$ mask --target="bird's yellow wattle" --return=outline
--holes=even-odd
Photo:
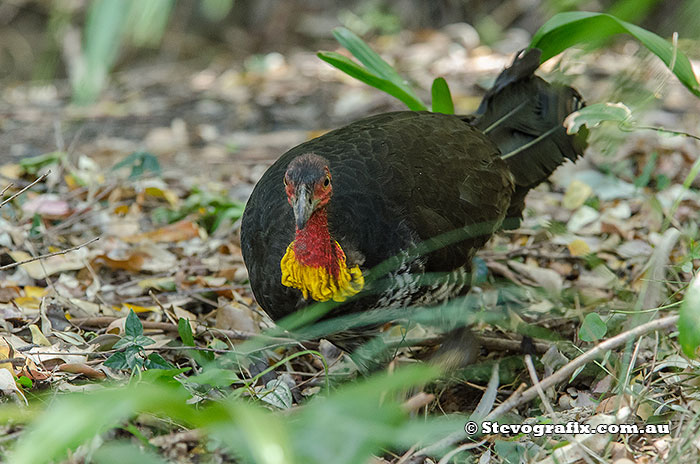
[[[304,298],[311,298],[317,301],[325,301],[332,300],[340,302],[360,292],[364,286],[364,277],[358,266],[348,268],[345,256],[341,249],[339,244],[335,243],[337,249],[341,251],[338,261],[339,272],[337,278],[325,266],[308,266],[301,263],[297,260],[294,251],[294,241],[288,247],[280,263],[282,274],[282,284],[289,287],[296,288],[302,291]]]

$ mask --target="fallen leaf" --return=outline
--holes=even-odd
[[[166,200],[171,207],[176,208],[179,204],[179,199],[177,195],[172,191],[168,189],[164,189],[156,187],[148,187],[144,190],[144,194],[156,198],[161,198]]]
[[[149,232],[124,237],[124,241],[131,243],[136,243],[144,241],[151,241],[156,243],[167,242],[176,242],[199,237],[206,238],[206,232],[195,223],[188,220],[183,220],[154,230]]]
[[[562,203],[564,207],[570,210],[574,210],[583,205],[593,192],[592,188],[587,184],[579,180],[575,179],[569,185],[566,190]]]
[[[88,252],[85,248],[81,248],[62,255],[52,256],[20,265],[19,267],[26,271],[31,278],[38,280],[45,279],[46,277],[60,272],[78,270],[83,269],[88,256]],[[31,259],[31,255],[23,251],[10,251],[9,254],[15,262],[19,262]]]
[[[586,226],[594,222],[600,217],[600,213],[596,210],[588,206],[584,205],[573,213],[567,224],[567,229],[571,232],[576,233],[582,230]]]
[[[161,309],[157,306],[153,306],[145,307],[136,305],[129,303],[123,303],[122,305],[127,311],[128,313],[128,310],[132,310],[136,313],[151,312],[156,312],[160,310]],[[122,309],[117,309],[117,307],[114,308],[118,310],[124,310]]]
[[[39,299],[47,295],[49,289],[45,287],[29,286],[25,286],[23,290],[24,290],[25,296]]]
[[[26,296],[22,297],[18,297],[13,300],[16,305],[24,310],[28,309],[32,309],[34,310],[39,309],[41,300],[34,297],[29,297]]]
[[[542,268],[535,265],[527,264],[509,260],[508,265],[516,271],[523,275],[543,288],[551,295],[558,296],[561,292],[563,285],[563,278],[557,272],[550,269]]]
[[[24,395],[17,385],[15,381],[14,377],[12,373],[6,369],[0,369],[0,391],[6,394],[11,392],[14,393],[26,403],[24,404],[28,404],[26,399]]]
[[[126,257],[122,259],[110,257],[109,254],[105,254],[97,256],[94,258],[91,264],[95,267],[100,264],[104,264],[113,269],[118,269],[133,272],[140,272],[142,269],[144,261],[150,256],[137,252],[133,252]]]
[[[102,372],[97,370],[82,363],[64,363],[59,366],[59,371],[66,372],[76,374],[81,374],[91,379],[96,380],[101,380],[106,378],[106,375]]]
[[[51,344],[46,338],[39,328],[36,324],[30,324],[29,327],[32,337],[32,343],[42,346],[51,346]]]
[[[230,303],[221,305],[216,311],[216,321],[215,326],[220,329],[229,330],[237,330],[250,333],[259,333],[258,316],[249,308],[231,301]]]
[[[7,286],[5,287],[0,287],[0,303],[7,303],[15,299],[21,295],[21,291],[20,287],[16,286]]]
[[[571,255],[575,257],[584,256],[590,253],[590,249],[587,243],[580,239],[576,239],[568,244],[568,248]]]
[[[61,218],[65,217],[71,213],[71,209],[66,201],[59,199],[58,195],[50,194],[43,195],[40,195],[30,199],[23,203],[22,210],[29,216],[36,214],[53,218]]]
[[[0,337],[0,369],[6,369],[14,374],[14,368],[12,363],[8,362],[2,362],[2,360],[9,359],[13,356],[14,351],[7,341],[6,341],[4,337]]]

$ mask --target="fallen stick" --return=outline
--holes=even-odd
[[[39,177],[31,183],[19,191],[0,203],[0,208],[14,199],[26,191],[33,186],[42,181],[52,172],[49,170],[44,174]],[[7,188],[3,189],[2,194],[10,187],[8,186]]]
[[[73,251],[75,251],[88,245],[100,239],[96,237],[84,243],[74,247],[67,249],[55,252],[37,256],[29,259],[13,263],[4,266],[0,266],[0,271],[6,270],[18,266],[54,256],[63,255]]]
[[[575,358],[550,376],[543,379],[538,383],[525,390],[519,397],[512,395],[486,416],[485,420],[493,420],[506,412],[530,401],[538,396],[538,389],[545,390],[566,379],[580,367],[591,361],[604,352],[622,345],[629,340],[653,331],[664,329],[675,325],[679,319],[679,315],[674,315],[652,321],[638,326],[602,342],[590,350]]]

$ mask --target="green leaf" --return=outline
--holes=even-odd
[[[179,318],[178,323],[178,332],[184,345],[194,347],[195,343],[191,326],[189,321],[183,318]],[[201,366],[205,366],[215,358],[213,352],[201,351],[196,351],[194,350],[187,354]]]
[[[635,179],[634,183],[635,187],[640,188],[646,187],[649,183],[651,179],[655,169],[658,158],[658,153],[654,150],[649,158],[643,169],[641,174]]]
[[[127,347],[133,345],[133,342],[134,338],[132,337],[124,336],[119,340],[111,347],[114,349],[119,349]]]
[[[318,57],[352,77],[389,94],[406,104],[408,108],[414,111],[426,111],[427,107],[415,96],[390,81],[375,75],[343,55],[333,52],[317,52]]]
[[[154,340],[149,337],[147,337],[143,335],[140,335],[133,338],[133,344],[142,347],[154,344],[155,342]]]
[[[113,354],[106,360],[105,360],[103,364],[111,369],[120,370],[126,369],[128,367],[125,356],[124,352],[118,352]]]
[[[132,370],[137,369],[143,369],[144,363],[143,348],[136,345],[132,345],[127,347],[124,351],[125,360],[127,367]]]
[[[205,18],[210,21],[219,21],[225,18],[233,7],[234,0],[202,0],[200,4],[200,10]]]
[[[107,77],[109,71],[115,62],[118,55],[119,47],[125,32],[131,5],[131,1],[94,0],[90,4],[87,14],[83,37],[83,53],[75,62],[70,73],[75,101],[80,104],[90,103],[98,97]]]
[[[280,409],[288,409],[292,407],[293,399],[291,391],[289,387],[281,378],[277,378],[268,382],[263,390],[257,395],[261,400]]]
[[[700,87],[689,60],[685,55],[666,40],[655,34],[642,28],[605,13],[581,12],[566,12],[555,15],[536,32],[529,47],[542,49],[541,63],[572,46],[579,43],[598,41],[616,34],[626,33],[631,35],[662,60],[678,78],[683,85],[696,96],[700,97]]]
[[[588,342],[596,341],[602,338],[607,333],[607,327],[605,323],[597,313],[588,313],[586,316],[579,330],[578,335],[581,340]]]
[[[319,52],[316,56],[349,75],[367,84],[385,92],[400,100],[412,110],[417,111],[425,111],[427,108],[406,81],[395,71],[393,67],[384,60],[366,44],[363,40],[346,28],[335,28],[333,33],[338,42],[366,67],[361,66],[344,56],[334,52]]]
[[[527,450],[523,444],[513,441],[495,440],[494,445],[494,452],[502,459],[505,464],[517,464],[527,461]]]
[[[632,118],[632,114],[629,108],[622,103],[598,103],[587,106],[569,115],[564,122],[568,134],[575,134],[584,126],[591,128],[596,126],[605,121],[612,121],[620,123],[624,123],[629,122]]]
[[[4,462],[36,464],[43,464],[51,462],[62,462],[67,453],[93,437],[103,433],[138,412],[151,412],[172,418],[179,422],[187,422],[194,414],[194,409],[185,403],[190,396],[179,383],[166,378],[167,382],[159,381],[149,381],[118,388],[106,388],[98,391],[84,392],[73,394],[57,395],[46,410],[41,412],[24,430],[10,454],[3,455]],[[121,462],[148,462],[150,461],[130,460],[126,455]]]
[[[140,320],[133,310],[130,310],[125,322],[125,335],[135,338],[138,336],[143,334],[143,326]]]
[[[145,173],[149,172],[156,176],[161,176],[162,171],[157,157],[149,152],[140,151],[132,153],[120,161],[112,167],[112,171],[126,167],[130,167],[131,171],[128,178],[131,180],[142,177]]]
[[[126,462],[130,462],[142,464],[166,464],[166,461],[158,456],[151,450],[145,450],[133,443],[122,441],[118,442],[108,442],[99,447],[95,452],[93,459],[96,464],[122,464]]]
[[[692,358],[696,357],[696,351],[700,343],[700,273],[697,273],[687,290],[681,306],[678,325],[679,333],[679,341],[684,352],[687,356]]]
[[[178,321],[178,332],[182,341],[184,345],[189,346],[195,346],[192,330],[189,321],[186,319],[181,317]]]
[[[38,238],[41,233],[41,225],[42,227],[41,215],[35,212],[32,217],[32,224],[29,231],[29,236],[34,239],[34,238]]]
[[[156,353],[152,353],[147,357],[146,368],[149,369],[174,369],[174,366],[163,358],[160,354]]]
[[[23,387],[28,388],[32,388],[33,386],[33,382],[31,378],[24,376],[21,376],[17,377],[17,383]]]
[[[206,385],[210,385],[214,387],[227,387],[240,380],[236,373],[230,369],[225,369],[210,365],[211,367],[207,366],[203,369],[201,374],[186,377],[186,379],[182,381],[187,384]]]
[[[447,114],[454,114],[454,107],[449,87],[445,79],[441,77],[439,77],[434,80],[431,88],[432,104],[432,111],[435,112]]]
[[[29,174],[35,174],[42,168],[49,165],[56,164],[64,160],[67,156],[66,152],[58,151],[48,153],[31,157],[24,158],[19,161],[19,164],[23,171]]]
[[[158,45],[162,38],[175,2],[172,0],[149,0],[132,2],[129,14],[129,27],[130,39],[133,44],[139,46],[149,46],[154,47]]]
[[[407,84],[405,80],[395,71],[393,67],[384,60],[365,43],[362,39],[346,28],[338,27],[333,30],[333,34],[337,41],[344,47],[368,69],[373,74],[391,82],[408,93],[412,93],[412,89]]]

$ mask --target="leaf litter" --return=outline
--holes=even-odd
[[[113,120],[123,131],[79,137],[70,150],[56,149],[50,119],[16,110],[17,120],[46,127],[45,135],[11,133],[17,152],[39,149],[44,153],[0,164],[5,200],[44,174],[45,178],[0,208],[0,391],[7,400],[25,404],[27,394],[40,389],[76,391],[99,388],[102,379],[125,381],[134,369],[188,369],[190,402],[214,400],[235,385],[245,385],[246,395],[275,410],[295,409],[323,391],[327,376],[338,381],[356,376],[352,362],[326,342],[290,343],[279,333],[267,337],[266,348],[240,362],[236,358],[209,372],[201,367],[238,349],[244,342],[274,326],[256,305],[249,287],[236,232],[244,201],[262,172],[284,150],[317,134],[308,128],[330,129],[362,114],[397,109],[389,100],[361,98],[363,91],[303,51],[277,59],[270,73],[234,69],[187,70],[188,84],[170,82],[165,75],[153,73],[170,93],[156,97],[166,102],[180,93],[192,94],[196,103],[176,114],[149,108],[147,94],[135,109],[121,99],[140,82],[126,74],[109,107],[99,104],[83,109],[63,105],[59,117],[67,123],[89,116]],[[699,153],[697,144],[683,138],[642,131],[629,134],[610,157],[604,144],[595,140],[582,163],[562,167],[549,182],[529,194],[522,228],[497,235],[480,254],[488,274],[475,291],[480,308],[503,311],[504,319],[494,325],[478,322],[485,376],[468,370],[430,387],[435,397],[422,408],[433,413],[474,411],[488,402],[487,416],[497,396],[502,400],[530,378],[513,368],[501,368],[500,382],[491,382],[494,363],[516,352],[524,333],[550,348],[542,361],[546,377],[600,340],[631,328],[628,322],[650,310],[673,314],[700,263],[697,220],[700,210],[697,178],[683,185]],[[623,349],[611,350],[544,392],[555,406],[554,416],[545,414],[535,402],[512,411],[513,420],[587,418],[608,423],[623,403],[641,420],[678,423],[700,404],[696,362],[681,356],[678,341],[666,332],[635,339],[639,347],[624,383],[618,375],[625,361]],[[447,68],[438,51],[453,40],[442,30],[420,37],[436,47],[384,45],[397,63],[419,60],[428,66],[412,66],[415,82],[430,82],[430,67],[444,71],[461,112],[472,112],[476,85],[506,62],[503,56],[478,53],[453,57],[462,64]],[[614,437],[612,447],[581,439],[596,451],[647,463],[649,456],[671,456],[691,439],[679,435]],[[561,446],[556,462],[572,462],[583,457],[565,440],[520,437],[519,442],[541,451]],[[163,448],[203,439],[198,434],[179,437],[179,430],[171,427],[172,440],[152,438],[151,443]],[[398,348],[398,363],[411,362],[433,349],[429,342],[415,348]],[[145,111],[161,124],[138,127],[122,116]],[[503,446],[502,437],[490,435],[481,449],[482,457]],[[430,339],[432,331],[417,325],[397,335]],[[672,116],[696,113],[699,105],[687,98]],[[575,84],[585,96],[597,83],[579,75]],[[232,128],[268,127],[268,132],[232,132]],[[327,364],[304,349],[322,351]],[[143,431],[157,429],[146,421],[136,425]],[[607,51],[601,58],[615,61],[615,52]],[[317,87],[323,86],[324,99],[317,98]],[[301,68],[309,79],[297,79]],[[302,115],[294,124],[289,114]],[[220,122],[213,115],[228,113]]]

